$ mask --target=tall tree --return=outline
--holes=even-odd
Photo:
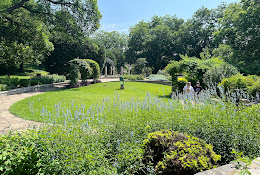
[[[241,72],[248,74],[256,74],[260,75],[260,18],[259,20],[260,12],[260,0],[243,0],[239,3],[230,4],[227,9],[224,11],[224,15],[222,19],[220,19],[220,29],[215,34],[215,39],[220,41],[225,44],[231,47],[233,51],[232,59],[228,59],[230,63],[238,67]]]
[[[104,48],[105,48],[105,57],[109,58],[114,61],[115,65],[116,65],[118,70],[120,70],[120,66],[123,66],[125,62],[125,55],[124,53],[128,46],[127,47],[128,41],[128,36],[124,33],[120,33],[116,31],[109,32],[103,31],[102,30],[95,33],[95,34],[91,36],[91,39],[98,45]],[[99,66],[101,66],[101,69],[103,69],[104,65],[105,64]]]
[[[10,51],[14,50],[12,46],[22,44],[26,48],[30,47],[32,51],[31,57],[24,58],[24,56],[20,56],[17,52],[12,52],[13,56],[20,59],[21,70],[23,68],[23,64],[25,60],[31,61],[35,58],[39,58],[38,54],[43,56],[50,53],[51,50],[53,50],[53,46],[50,41],[51,38],[54,34],[60,38],[70,36],[77,37],[79,33],[82,35],[87,36],[99,28],[99,20],[101,16],[97,6],[97,0],[19,0],[4,0],[0,2],[0,27],[1,35],[0,42],[1,46]],[[7,58],[5,54],[0,54],[2,62],[6,62]],[[18,53],[26,53],[21,51]]]
[[[167,15],[163,17],[154,16],[150,22],[146,22],[142,21],[130,29],[128,48],[129,46],[126,56],[129,63],[135,63],[138,58],[146,58],[148,66],[152,67],[154,73],[157,73],[159,69],[161,69],[165,67],[170,59],[178,59],[179,54],[182,50],[181,44],[180,44],[176,34],[182,24],[185,20],[179,19],[175,16],[172,17]]]

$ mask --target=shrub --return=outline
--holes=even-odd
[[[68,80],[69,79],[71,82],[71,84],[73,84],[77,83],[80,78],[81,74],[80,75],[80,71],[77,65],[74,64],[70,64],[69,69],[69,71],[66,76]]]
[[[11,81],[11,86],[15,88],[19,85],[19,79],[17,78],[12,78],[10,79]]]
[[[192,175],[198,172],[216,167],[218,161],[220,160],[221,156],[216,154],[213,150],[213,146],[205,143],[205,141],[195,137],[189,136],[187,134],[169,130],[164,130],[148,134],[148,139],[144,139],[144,158],[143,160],[146,165],[151,165],[154,167],[156,174],[161,174]]]
[[[0,174],[37,174],[41,168],[42,167],[40,159],[41,159],[42,154],[44,154],[43,147],[44,149],[44,142],[41,142],[41,138],[36,134],[29,134],[28,131],[26,137],[19,134],[9,135],[4,136],[0,137],[0,170]]]
[[[167,77],[165,75],[159,74],[153,74],[149,75],[149,80],[163,81],[168,81]]]
[[[92,78],[95,80],[99,78],[100,74],[100,68],[99,64],[95,61],[90,59],[82,59],[84,60],[89,64],[93,71],[91,77]]]
[[[181,93],[184,87],[188,82],[189,81],[185,78],[178,78],[178,84],[177,82],[178,86],[178,89]]]
[[[124,75],[122,76],[124,79],[133,80],[131,81],[140,80],[144,80],[144,76],[142,75]]]
[[[54,75],[39,76],[35,76],[30,79],[32,87],[33,85],[44,84],[50,84],[60,82],[62,82],[66,80],[65,76],[53,74]]]
[[[260,95],[260,81],[256,82],[250,89],[249,87],[249,95],[256,97],[256,94]]]
[[[39,81],[41,80],[35,79],[31,79],[30,82],[31,86],[32,86],[43,84]]]
[[[93,72],[93,71],[89,64],[85,60],[79,59],[73,59],[75,60],[71,60],[70,63],[71,63],[78,67],[78,68],[80,72],[80,76],[81,80],[85,81],[86,80],[91,77],[91,76]],[[74,67],[69,67],[72,68]]]
[[[219,85],[223,86],[224,88],[225,93],[227,90],[242,89],[249,88],[249,87],[254,85],[255,84],[254,77],[252,76],[244,76],[240,74],[233,76],[229,78],[224,78]]]
[[[209,85],[215,85],[220,83],[224,78],[228,78],[235,75],[239,74],[237,68],[227,63],[223,63],[223,64],[215,66],[214,66],[207,71],[204,75],[203,80],[204,84]]]
[[[21,87],[26,87],[30,86],[30,80],[28,79],[20,79],[19,83]]]
[[[147,63],[146,58],[138,58],[133,66],[133,67],[131,71],[135,74],[145,74],[145,68]]]
[[[5,84],[8,88],[8,89],[12,88],[16,88],[19,84],[19,79],[17,78],[10,78],[7,76],[4,77],[6,78],[1,78],[0,80],[0,84]]]
[[[5,91],[10,89],[10,87],[8,87],[8,86],[4,84],[0,84],[0,91]]]
[[[53,74],[49,76],[53,76],[52,77],[54,83],[63,82],[66,80],[66,77],[62,75]]]

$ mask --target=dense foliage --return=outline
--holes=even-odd
[[[128,46],[128,36],[124,33],[120,33],[117,31],[113,31],[111,32],[103,31],[102,30],[95,33],[95,34],[91,36],[91,39],[98,45],[104,48],[105,50],[105,57],[110,59],[113,61],[114,65],[111,66],[116,66],[118,72],[120,72],[120,66],[124,66],[125,62],[125,53],[124,53]],[[109,65],[110,63],[105,60],[105,62],[101,64],[99,63],[101,70],[102,71],[105,65]]]
[[[10,78],[7,76],[4,78],[0,78],[0,84],[2,84],[0,91],[3,91],[17,88],[18,87],[26,87],[32,85],[30,86],[45,84],[50,84],[54,83],[63,82],[66,80],[65,76],[53,74],[53,75],[35,76],[27,78]]]
[[[260,77],[255,75],[244,76],[239,74],[238,75],[223,79],[219,85],[222,86],[223,86],[225,92],[227,92],[229,90],[234,91],[235,89],[244,90],[248,92],[250,96],[251,95],[256,96],[257,93],[260,94],[259,84],[260,82]]]
[[[228,78],[239,73],[236,67],[233,66],[227,63],[223,60],[219,58],[215,57],[211,57],[207,59],[202,59],[196,58],[194,57],[190,58],[187,56],[181,56],[182,59],[179,61],[172,61],[166,66],[165,70],[173,77],[172,81],[173,81],[174,86],[177,86],[177,79],[176,77],[177,73],[184,74],[184,77],[194,85],[199,81],[204,86],[208,86],[215,85],[221,82],[222,79],[227,78]]]
[[[120,97],[125,93],[121,91],[110,100],[106,99],[88,109],[82,104],[77,104],[73,101],[69,104],[62,100],[52,107],[47,105],[41,107],[40,114],[41,119],[53,124],[45,129],[36,131],[40,136],[40,140],[31,139],[32,133],[17,134],[15,139],[10,136],[1,138],[1,153],[3,165],[0,169],[1,173],[5,172],[11,164],[17,164],[17,162],[27,162],[27,157],[17,157],[17,161],[10,161],[13,159],[12,154],[22,152],[16,150],[22,150],[25,143],[20,140],[25,140],[32,145],[38,145],[37,147],[28,145],[27,149],[31,148],[33,152],[39,148],[44,150],[39,157],[30,162],[31,166],[36,164],[35,171],[39,163],[43,162],[39,171],[46,174],[50,173],[77,174],[81,173],[90,174],[137,174],[141,170],[145,170],[152,175],[155,169],[142,163],[143,157],[142,141],[146,139],[148,134],[156,131],[170,129],[175,131],[184,132],[192,136],[205,140],[206,143],[213,145],[213,151],[217,154],[221,155],[221,164],[227,163],[234,159],[235,155],[231,154],[232,149],[252,158],[260,156],[259,147],[260,143],[259,128],[259,115],[260,105],[254,105],[248,108],[235,106],[235,101],[230,98],[230,103],[226,103],[226,95],[218,101],[211,100],[211,96],[216,94],[216,90],[212,89],[203,93],[196,104],[182,102],[183,97],[173,95],[173,100],[165,98],[152,97],[149,93],[144,100],[139,100],[132,98],[129,102]],[[2,158],[3,153],[9,142],[14,142],[19,144],[10,145],[9,152],[5,152],[6,157]],[[37,114],[32,105],[31,111],[35,111],[32,116]],[[42,98],[36,97],[36,101],[41,102]]]
[[[92,69],[93,73],[92,71],[91,79],[92,78],[95,80],[99,78],[100,76],[100,68],[99,64],[95,61],[90,59],[84,59],[84,61],[86,61]]]
[[[217,167],[217,161],[221,160],[221,155],[216,155],[213,149],[212,145],[206,144],[206,142],[198,138],[190,136],[184,133],[180,133],[176,131],[167,130],[163,130],[148,134],[148,139],[144,140],[143,162],[147,165],[152,166],[156,174],[161,174],[168,175],[166,174],[179,175],[193,175],[200,171],[201,171]]]
[[[162,17],[154,16],[149,22],[142,21],[130,28],[128,47],[126,54],[126,60],[131,64],[135,63],[138,58],[146,58],[148,66],[152,67],[154,73],[163,68],[168,64],[169,60],[179,61],[182,55],[187,54],[188,57],[194,57],[204,59],[206,55],[201,55],[201,53],[208,49],[208,55],[213,55],[226,61],[230,64],[237,67],[240,72],[247,74],[260,74],[259,61],[259,40],[259,27],[260,5],[259,0],[241,0],[240,2],[234,3],[228,5],[223,3],[214,9],[208,9],[203,7],[195,12],[191,19],[185,21],[175,16],[166,16]]]
[[[60,62],[51,59],[55,58],[60,59],[61,68],[64,62],[61,61],[60,57],[66,58],[67,53],[64,47],[76,46],[79,47],[83,45],[88,52],[99,52],[93,48],[92,45],[86,42],[89,35],[99,28],[99,21],[101,17],[100,13],[98,9],[96,0],[67,0],[63,1],[55,0],[43,0],[39,1],[33,0],[5,0],[0,2],[0,31],[1,35],[0,42],[0,74],[12,73],[9,71],[17,71],[13,68],[20,66],[20,71],[24,71],[23,68],[24,63],[31,62],[37,64],[46,59],[47,56],[52,58],[47,61],[49,69],[56,73],[51,66],[57,68],[55,64]],[[56,57],[51,57],[50,54],[51,50],[55,53]],[[76,51],[70,50],[72,53]]]
[[[74,69],[74,67],[73,67],[75,65],[76,66],[80,73],[80,79],[84,81],[91,77],[92,73],[93,75],[93,70],[92,68],[86,60],[80,59],[74,59],[72,60],[68,63],[73,64],[73,66],[72,65],[69,69]],[[75,72],[77,71],[76,69]]]
[[[142,75],[124,75],[122,76],[124,79],[131,80],[144,80],[144,76]]]
[[[100,69],[98,63],[92,60],[88,59],[81,59],[77,58],[70,61],[69,62],[67,67],[68,69],[67,74],[67,78],[72,81],[70,82],[73,84],[77,83],[79,79],[85,81],[88,79],[93,78],[94,81],[99,78],[100,74]]]

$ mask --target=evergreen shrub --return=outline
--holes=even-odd
[[[153,166],[156,174],[188,175],[192,175],[198,172],[217,167],[217,163],[221,158],[221,156],[216,154],[213,150],[213,146],[198,138],[182,133],[176,131],[168,130],[164,130],[148,134],[148,139],[144,139],[143,150],[143,160],[144,164],[149,166]]]

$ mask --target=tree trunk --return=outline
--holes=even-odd
[[[22,57],[22,60],[20,64],[20,72],[24,72],[24,59]]]

